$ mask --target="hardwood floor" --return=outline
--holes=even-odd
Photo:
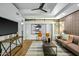
[[[24,40],[23,46],[20,48],[21,47],[16,47],[16,48],[12,50],[12,56],[21,56],[25,56],[28,50],[28,49],[30,46],[32,42],[31,40]],[[17,54],[16,52],[17,50]],[[15,54],[16,55],[14,55],[14,54]]]

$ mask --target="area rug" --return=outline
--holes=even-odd
[[[42,45],[44,43],[41,41],[33,41],[31,45],[26,54],[26,56],[44,56]],[[57,56],[73,56],[73,54],[64,48],[57,44],[57,42],[53,41],[53,43],[57,45]]]
[[[42,46],[42,41],[33,41],[28,51],[27,50],[26,56],[44,56]]]

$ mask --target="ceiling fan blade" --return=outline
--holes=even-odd
[[[35,8],[37,9],[31,9],[34,10],[38,10],[40,8]]]
[[[45,12],[47,12],[47,11],[43,9],[43,8],[45,4],[46,3],[41,3],[39,7],[40,8],[32,9],[33,10],[41,10]]]
[[[42,9],[44,7],[45,3],[41,3],[39,7],[39,9]]]
[[[42,11],[47,12],[46,10],[42,9],[41,8]]]

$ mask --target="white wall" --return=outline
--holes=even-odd
[[[19,23],[18,21],[18,32],[19,36],[22,36],[23,35],[23,40],[25,40],[25,31],[26,33],[25,28],[25,22],[24,20],[22,25],[21,22],[22,24],[21,20]],[[22,33],[23,30],[23,34]]]
[[[26,23],[25,27],[25,31],[26,35],[25,33],[25,38],[30,39],[32,38],[32,39],[35,39],[33,38],[32,37],[31,32],[31,24],[27,23]]]
[[[51,37],[51,24],[46,24],[46,32],[49,32],[50,34],[50,39]]]
[[[22,35],[22,27],[21,22],[18,22],[18,31],[19,35]]]
[[[24,19],[23,24],[23,40],[25,40],[26,35],[25,37],[26,33],[25,35],[26,31],[25,30],[25,26],[26,24]]]

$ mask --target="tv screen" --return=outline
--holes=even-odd
[[[18,23],[7,19],[2,17],[0,17],[0,36],[12,34],[14,34],[18,32]]]

